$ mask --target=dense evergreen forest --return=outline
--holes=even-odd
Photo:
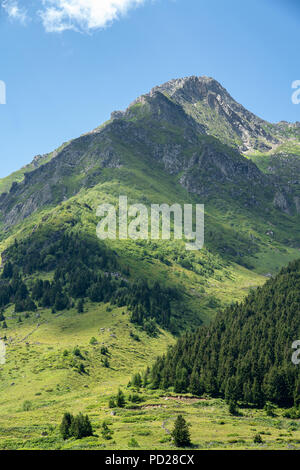
[[[171,328],[171,301],[179,297],[178,292],[174,289],[162,287],[157,281],[151,287],[145,279],[131,280],[128,266],[121,268],[118,263],[117,255],[96,239],[90,238],[81,238],[79,234],[68,235],[62,232],[54,232],[45,238],[39,233],[21,242],[16,242],[7,250],[2,255],[4,266],[0,282],[0,308],[4,309],[12,302],[15,306],[15,313],[35,311],[38,306],[52,309],[53,313],[71,308],[76,302],[82,312],[82,299],[88,299],[94,302],[110,302],[120,307],[127,306],[131,314],[130,321],[141,326],[151,335],[157,334],[156,323],[166,328]],[[1,317],[5,328],[5,319],[3,311]]]
[[[176,392],[190,392],[197,395],[208,394],[214,397],[224,397],[229,401],[239,401],[245,404],[261,406],[268,401],[284,406],[300,405],[300,366],[292,363],[292,343],[300,338],[300,260],[291,263],[276,276],[267,281],[264,286],[252,291],[242,303],[233,305],[218,314],[215,320],[207,327],[201,327],[192,333],[187,333],[179,339],[175,346],[170,348],[165,356],[158,358],[151,371],[153,387],[165,389],[173,386]]]

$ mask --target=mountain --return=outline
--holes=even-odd
[[[99,128],[70,142],[50,156],[36,161],[37,170],[23,172],[24,179],[20,182],[19,175],[8,193],[2,193],[0,207],[5,227],[21,221],[40,208],[56,204],[78,193],[80,189],[94,187],[102,177],[103,169],[112,168],[111,174],[144,164],[144,170],[148,172],[153,163],[162,167],[165,172],[177,176],[176,181],[183,186],[191,193],[195,193],[203,197],[214,196],[216,182],[220,191],[229,192],[228,184],[233,197],[242,195],[247,204],[257,204],[262,197],[257,187],[266,187],[267,198],[288,212],[293,212],[296,206],[284,186],[278,189],[271,178],[266,177],[250,160],[243,157],[238,151],[270,150],[287,140],[285,136],[287,126],[270,124],[258,118],[233,100],[226,90],[215,80],[205,77],[190,77],[185,79],[173,80],[159,87],[154,88],[150,93],[139,98],[124,112],[114,112],[110,121]],[[299,136],[299,127],[290,127],[290,133],[294,129],[295,138]],[[7,180],[2,180],[0,187],[7,188]]]
[[[64,144],[52,153],[37,158],[28,166],[0,181],[0,244],[2,268],[0,283],[0,334],[6,343],[7,360],[0,370],[0,429],[0,448],[67,448],[71,444],[62,442],[57,435],[58,420],[66,409],[93,413],[93,426],[102,426],[98,419],[106,419],[108,399],[118,386],[126,386],[133,371],[141,369],[163,354],[179,335],[210,323],[219,310],[244,299],[251,289],[262,285],[290,261],[299,257],[300,241],[299,219],[300,197],[298,183],[300,171],[299,126],[287,123],[269,124],[255,116],[233,100],[224,88],[214,80],[203,77],[191,77],[169,82],[140,97],[124,111],[114,111],[110,120],[92,131]],[[119,195],[127,195],[129,204],[142,203],[149,207],[152,203],[205,204],[205,244],[202,250],[189,252],[181,240],[99,240],[96,235],[97,207],[104,202],[118,205]],[[121,421],[119,437],[127,449],[121,427],[137,418],[125,415],[130,410],[124,410],[124,417],[119,410],[116,419]],[[153,436],[153,447],[168,447],[169,443],[161,443]],[[152,398],[159,399],[159,391],[146,398],[152,406]],[[14,428],[8,426],[8,417],[14,421]],[[155,436],[160,435],[155,423]],[[40,432],[49,434],[41,439]]]
[[[160,86],[154,88],[150,93],[137,99],[136,103],[143,102],[146,96],[151,97],[158,92],[162,93],[184,109],[186,113],[203,126],[205,133],[212,135],[227,144],[236,147],[242,152],[250,152],[255,150],[268,151],[285,141],[287,136],[300,138],[300,123],[291,124],[283,121],[277,124],[272,124],[267,122],[250,112],[232,98],[225,88],[213,78],[192,76],[185,78],[172,80]]]
[[[177,176],[176,180],[190,192],[194,192],[200,195],[208,195],[216,181],[222,184],[230,183],[236,187],[241,186],[245,177],[255,185],[266,183],[266,179],[252,162],[244,158],[236,151],[223,145],[217,140],[207,134],[204,126],[187,113],[182,105],[176,103],[159,91],[153,91],[150,95],[139,99],[124,113],[113,113],[111,121],[98,129],[75,140],[64,146],[51,160],[34,171],[25,173],[23,182],[12,185],[8,194],[2,193],[0,207],[5,225],[9,226],[21,221],[40,208],[58,203],[78,193],[81,188],[89,188],[98,184],[104,169],[119,170],[132,169],[144,163],[144,171],[150,172],[153,163],[163,168],[165,172]],[[111,171],[111,175],[118,171]]]
[[[162,271],[168,273],[170,285],[177,283],[184,292],[190,309],[199,318],[198,304],[200,299],[202,321],[214,313],[214,300],[207,302],[201,293],[203,277],[217,276],[216,271],[225,272],[227,268],[235,273],[246,268],[242,275],[252,277],[258,285],[263,281],[262,275],[269,275],[279,270],[282,265],[297,257],[300,246],[299,216],[300,198],[295,171],[292,178],[287,165],[280,165],[283,148],[292,149],[296,170],[299,158],[299,126],[286,123],[269,124],[252,114],[235,101],[217,81],[206,77],[190,77],[171,81],[155,88],[148,94],[141,96],[124,111],[113,112],[110,120],[92,131],[63,145],[52,153],[36,158],[33,163],[0,182],[0,189],[7,189],[0,194],[0,228],[1,248],[5,253],[15,239],[35,246],[35,238],[48,231],[69,234],[80,233],[83,240],[88,236],[94,237],[97,223],[96,210],[101,202],[117,203],[119,194],[127,194],[129,203],[142,202],[147,205],[154,203],[205,203],[205,249],[198,253],[185,253],[183,243],[173,241],[159,245],[148,242],[106,242],[109,249],[117,253],[123,264],[136,267],[136,261],[147,270],[148,260],[159,260]],[[198,299],[190,295],[190,290],[178,277],[183,266],[194,278]],[[213,289],[214,282],[205,281],[207,290],[217,302],[228,301],[226,293],[219,295],[220,289]],[[266,149],[273,145],[271,152],[264,154],[254,149]],[[238,299],[244,293],[238,286],[234,288]],[[131,249],[134,257],[128,261],[125,253]],[[176,282],[170,265],[178,270]],[[247,146],[247,155],[241,153],[241,148]],[[265,164],[271,162],[273,171]],[[228,275],[220,274],[223,281]]]
[[[220,314],[209,326],[183,336],[171,350],[154,364],[152,374],[154,387],[167,389],[173,385],[176,393],[190,392],[201,396],[205,392],[213,396],[226,396],[228,401],[232,400],[260,406],[270,401],[281,406],[298,406],[300,402],[300,368],[292,361],[293,343],[298,340],[300,333],[300,318],[298,313],[300,305],[300,261],[298,260],[282,270],[275,278],[267,281],[265,285],[252,292],[241,304],[236,304]]]
[[[274,260],[273,266],[267,266],[268,271],[273,270],[294,257],[299,246],[298,212],[300,207],[297,182],[287,180],[288,169],[280,173],[265,171],[262,162],[273,157],[272,151],[266,156],[258,152],[245,156],[238,151],[248,141],[253,143],[246,148],[267,148],[261,142],[282,146],[294,146],[293,158],[298,162],[299,138],[299,127],[282,123],[278,125],[267,124],[234,101],[223,87],[215,80],[204,77],[191,77],[184,79],[174,80],[154,89],[147,95],[140,97],[124,112],[114,112],[110,121],[82,136],[65,144],[55,152],[37,160],[35,169],[32,165],[19,173],[1,181],[0,188],[7,188],[0,195],[0,234],[3,240],[31,225],[33,230],[42,213],[50,211],[57,207],[62,210],[66,201],[76,201],[79,206],[84,198],[93,211],[103,199],[116,201],[116,194],[122,190],[134,202],[198,202],[206,204],[206,246],[215,253],[248,266],[257,266],[256,252],[265,252],[267,257]],[[270,251],[279,253],[282,260],[278,265],[276,256],[268,257]],[[260,273],[265,272],[265,265],[258,267]],[[290,226],[288,237],[285,229]]]

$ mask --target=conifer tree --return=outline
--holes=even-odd
[[[71,424],[70,431],[71,436],[75,438],[76,439],[80,439],[93,435],[92,427],[88,415],[84,416],[81,412],[78,415],[74,417]]]
[[[116,399],[116,403],[117,407],[122,408],[124,407],[126,403],[124,394],[120,388],[118,391],[118,393]]]
[[[103,421],[101,428],[101,433],[104,439],[108,440],[112,439],[113,431],[110,429],[105,421]]]
[[[63,439],[65,440],[71,437],[71,426],[74,419],[73,415],[67,412],[63,415],[63,416],[61,424],[59,430],[60,428],[60,433]]]
[[[83,313],[84,311],[84,302],[82,298],[80,299],[79,300],[77,304],[77,312],[79,313]]]
[[[174,440],[175,445],[178,447],[187,447],[191,445],[191,440],[190,436],[189,425],[183,417],[182,415],[179,415],[176,420],[175,423],[174,428],[171,434]]]

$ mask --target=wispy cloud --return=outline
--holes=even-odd
[[[10,18],[18,21],[24,24],[26,22],[27,18],[27,14],[26,10],[22,7],[19,6],[19,4],[18,0],[2,0],[1,5],[1,6],[6,12]]]
[[[143,4],[148,0],[39,0],[40,5],[34,13],[42,22],[47,32],[61,32],[66,30],[85,31],[89,31],[107,27],[114,21],[122,17],[131,9]],[[26,0],[0,0],[2,6],[9,16],[22,22],[26,21],[27,15],[25,9],[19,5]]]

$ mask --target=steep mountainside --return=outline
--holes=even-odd
[[[128,383],[133,370],[141,370],[175,342],[175,336],[209,323],[221,307],[228,307],[235,301],[242,301],[250,289],[260,286],[284,265],[299,256],[300,239],[298,179],[300,175],[299,129],[297,125],[265,123],[234,101],[222,86],[212,79],[191,77],[172,81],[139,98],[124,112],[114,112],[108,122],[88,133],[67,143],[49,155],[43,156],[14,174],[0,181],[0,245],[2,268],[0,275],[0,335],[7,345],[7,361],[0,369],[0,448],[75,448],[79,443],[64,443],[58,434],[58,422],[66,409],[88,412],[96,429],[101,426],[99,419],[110,417],[120,424],[118,437],[127,449],[123,430],[136,421],[141,440],[146,438],[143,418],[139,422],[129,409],[113,418],[107,408],[109,395]],[[96,237],[97,207],[102,203],[118,204],[119,195],[127,195],[129,203],[205,204],[205,242],[203,250],[189,252],[181,240],[107,240],[102,242]],[[163,431],[154,416],[152,448],[168,448]],[[90,442],[91,447],[103,448],[95,436]],[[140,415],[149,413],[141,404]],[[281,155],[288,149],[290,158]],[[288,166],[293,161],[293,172]]]
[[[0,194],[4,192],[8,192],[13,184],[23,181],[25,174],[32,171],[42,165],[46,163],[56,156],[58,151],[58,150],[48,154],[40,155],[36,155],[32,161],[32,162],[26,165],[19,170],[14,172],[10,175],[6,177],[0,179]],[[59,148],[62,149],[64,144]]]
[[[174,385],[176,393],[189,392],[200,395],[205,392],[215,396],[226,396],[227,400],[239,401],[260,406],[268,400],[283,406],[300,405],[300,368],[292,362],[292,344],[300,338],[300,318],[299,314],[300,300],[300,261],[298,260],[282,270],[274,279],[270,279],[264,286],[251,293],[243,303],[234,305],[218,315],[210,326],[184,336],[178,342],[165,356],[157,361],[152,370],[152,379],[155,387],[167,388]]]
[[[72,141],[56,154],[55,158],[31,172],[25,173],[23,181],[12,186],[9,193],[2,193],[0,201],[0,209],[2,213],[4,224],[9,226],[21,221],[39,208],[56,204],[78,193],[81,188],[94,187],[99,181],[104,168],[116,169],[121,168],[131,169],[142,161],[150,168],[156,163],[161,165],[166,172],[176,175],[179,182],[190,191],[204,196],[214,192],[214,184],[218,182],[222,191],[222,185],[229,184],[237,188],[243,187],[245,178],[254,185],[268,185],[268,181],[251,161],[247,160],[232,149],[223,145],[212,137],[208,137],[204,132],[204,128],[193,119],[179,106],[159,92],[130,107],[122,117],[116,118],[100,129]]]
[[[129,202],[204,203],[206,207],[206,246],[209,251],[228,260],[237,262],[247,267],[256,267],[259,273],[275,272],[283,264],[296,257],[300,242],[300,235],[298,219],[299,201],[297,190],[289,185],[284,178],[261,170],[248,158],[239,153],[234,141],[237,137],[236,130],[243,130],[242,135],[251,128],[251,139],[260,141],[265,124],[234,101],[222,86],[212,79],[191,77],[186,79],[172,81],[155,89],[140,98],[125,111],[113,113],[111,120],[93,131],[66,144],[56,151],[37,162],[37,168],[2,181],[2,187],[7,187],[14,181],[9,190],[0,194],[0,234],[5,248],[18,232],[22,237],[38,226],[49,211],[59,208],[63,211],[64,203],[72,199],[87,212],[85,204],[95,213],[98,204],[104,201],[116,202],[119,194],[128,194]],[[288,125],[279,126],[269,125],[271,141],[278,130],[281,140]],[[192,112],[200,104],[206,112],[201,116]],[[207,114],[209,109],[215,113],[212,122]],[[228,139],[224,128],[230,129],[230,135],[236,137]],[[240,125],[234,124],[239,115]],[[216,99],[218,103],[218,113],[215,108]],[[297,126],[290,129],[292,135]],[[220,135],[213,130],[220,129]],[[288,236],[285,227],[289,227]]]
[[[270,177],[261,173],[257,167],[248,159],[239,154],[237,150],[270,149],[282,141],[285,127],[268,124],[255,116],[233,100],[223,87],[213,79],[192,77],[187,79],[175,80],[154,89],[150,93],[139,98],[124,112],[116,112],[112,114],[112,120],[92,132],[70,142],[39,164],[37,169],[25,173],[23,181],[13,185],[8,193],[1,193],[0,206],[4,228],[19,222],[41,208],[55,205],[78,193],[80,189],[93,187],[103,178],[103,169],[108,168],[113,170],[122,168],[130,171],[144,161],[146,171],[150,171],[154,163],[160,164],[165,171],[176,176],[176,181],[182,185],[191,193],[195,193],[203,198],[228,195],[235,199],[239,199],[245,205],[264,205],[268,202],[272,202],[281,209],[291,213],[297,211],[298,204],[284,186],[278,188]],[[2,188],[7,187],[7,180],[2,182]],[[242,145],[235,145],[239,139]],[[214,191],[217,183],[218,191]],[[264,143],[269,142],[271,147]]]

